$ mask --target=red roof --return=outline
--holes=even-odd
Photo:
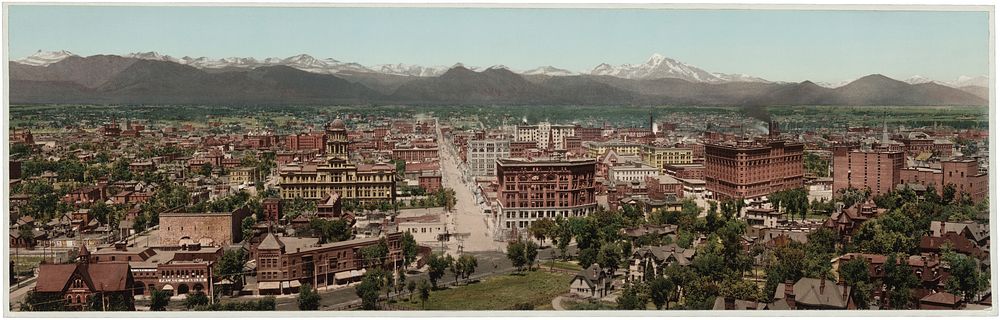
[[[80,278],[92,292],[107,291],[125,291],[130,289],[132,276],[128,263],[123,262],[119,263],[102,263],[90,264],[86,263],[64,264],[40,264],[39,269],[39,274],[35,290],[41,292],[63,292],[69,285],[74,275]]]

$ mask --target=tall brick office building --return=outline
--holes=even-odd
[[[529,160],[525,159],[498,159],[496,165],[498,184],[498,225],[505,230],[525,230],[534,221],[541,218],[572,217],[586,216],[596,210],[595,183],[596,159],[578,159],[570,160],[548,159]]]
[[[849,187],[861,190],[870,189],[873,196],[891,192],[897,183],[900,183],[900,173],[906,162],[906,157],[903,151],[890,151],[886,149],[861,149],[850,146],[839,146],[834,148],[833,159],[833,191],[838,192]]]
[[[804,144],[779,139],[776,123],[771,123],[769,136],[765,139],[747,140],[735,142],[731,141],[705,144],[705,176],[706,188],[715,199],[745,199],[752,200],[779,191],[802,187],[804,174],[803,165]]]

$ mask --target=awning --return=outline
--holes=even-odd
[[[278,282],[258,282],[258,289],[265,290],[275,289],[279,289],[280,287],[280,283]]]
[[[292,288],[300,287],[301,285],[299,281],[297,280],[291,280],[289,283],[289,287]]]
[[[353,270],[351,271],[353,277],[360,277],[366,274],[366,269],[362,269],[360,270]]]
[[[352,272],[350,271],[343,271],[341,272],[336,272],[334,276],[335,280],[342,280],[347,279],[352,277]]]
[[[162,287],[162,290],[167,291],[171,291],[175,289],[169,284],[167,284]]]

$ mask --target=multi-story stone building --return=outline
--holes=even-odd
[[[279,186],[281,198],[288,199],[299,197],[309,200],[319,200],[331,193],[338,193],[343,199],[356,200],[363,203],[395,200],[395,185],[396,177],[395,166],[383,163],[371,164],[355,164],[348,161],[348,149],[349,141],[345,124],[342,120],[336,119],[327,126],[327,132],[326,159],[316,159],[306,162],[291,162],[279,168]]]
[[[670,164],[690,164],[693,160],[693,151],[689,148],[681,148],[669,146],[643,145],[640,151],[640,157],[645,164],[658,169],[660,173],[665,173],[665,165]]]
[[[595,187],[595,160],[589,159],[562,160],[556,159],[538,159],[534,160],[518,159],[498,159],[497,164],[498,192],[498,227],[508,230],[525,230],[534,221],[541,218],[572,217],[586,216],[596,210]]]
[[[536,125],[526,126],[517,126],[516,133],[516,141],[532,141],[537,143],[537,148],[545,150],[552,148],[553,149],[562,150],[566,149],[564,137],[575,136],[575,126],[571,125],[554,125],[547,122],[542,122]]]
[[[251,257],[257,261],[257,279],[259,294],[273,294],[297,292],[301,284],[307,283],[315,287],[323,287],[334,284],[342,284],[358,280],[366,271],[360,249],[378,244],[382,239],[378,237],[365,238],[322,244],[318,243],[318,238],[281,237],[268,233],[261,242],[252,247]],[[386,235],[385,239],[388,247],[388,255],[384,260],[388,266],[403,267],[402,258],[401,232],[394,232]]]
[[[897,183],[900,183],[900,171],[905,165],[906,158],[903,151],[894,151],[869,149],[860,149],[845,146],[835,148],[833,158],[833,189],[836,193],[848,188],[853,188],[861,190],[869,189],[873,195],[879,195],[892,191]]]
[[[322,132],[311,132],[309,133],[303,133],[286,136],[285,144],[284,148],[287,150],[317,150],[321,151],[325,150],[327,138]]]
[[[711,144],[705,145],[705,175],[706,189],[711,192],[712,197],[718,199],[740,199],[755,200],[774,192],[796,188],[803,186],[803,144],[770,139],[765,141],[746,141]]]
[[[597,142],[588,141],[583,143],[583,148],[587,151],[587,155],[593,158],[597,158],[605,154],[610,150],[612,150],[619,155],[623,156],[634,155],[639,155],[642,149],[642,145],[634,143],[628,143],[619,141]]]
[[[385,163],[355,165],[343,159],[331,158],[325,161],[320,160],[303,163],[291,163],[279,169],[279,185],[281,198],[292,199],[298,197],[309,200],[319,200],[328,194],[333,193],[339,194],[345,199],[353,199],[362,203],[395,200],[395,184],[396,178],[395,167]]]
[[[223,247],[203,247],[197,244],[181,246],[168,246],[146,247],[119,242],[112,245],[98,247],[89,257],[89,262],[95,264],[118,263],[127,262],[135,279],[133,290],[135,295],[150,295],[155,290],[166,291],[171,294],[185,294],[193,292],[202,292],[212,297],[214,264],[223,254]]]
[[[973,201],[980,202],[988,196],[989,181],[987,172],[980,172],[977,161],[972,159],[954,159],[940,162],[940,168],[934,168],[914,167],[902,169],[899,176],[899,183],[905,183],[918,184],[926,186],[934,186],[939,195],[943,194],[944,185],[954,185],[956,198],[967,192]]]
[[[643,181],[645,177],[651,176],[656,177],[659,173],[660,169],[641,163],[627,163],[614,166],[608,167],[608,179],[615,181]]]
[[[195,213],[175,212],[167,212],[159,214],[159,244],[165,246],[172,246],[192,244],[196,243],[205,246],[224,246],[241,242],[243,237],[241,226],[242,220],[250,215],[250,211],[244,207],[230,212]]]
[[[510,157],[510,140],[470,140],[468,143],[467,161],[470,172],[473,176],[492,176],[496,174],[496,160]]]
[[[438,148],[423,148],[410,145],[404,145],[402,146],[398,146],[392,150],[392,159],[408,162],[429,162],[438,160],[439,154]]]

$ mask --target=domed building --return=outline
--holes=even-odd
[[[365,164],[352,163],[348,157],[348,147],[349,141],[345,122],[338,118],[327,124],[325,128],[326,144],[325,148],[326,158],[290,163],[279,168],[279,188],[281,197],[287,199],[300,198],[317,201],[334,193],[343,199],[364,203],[394,202],[396,177],[395,166],[387,163]]]
[[[329,156],[337,158],[347,158],[347,149],[348,145],[347,130],[344,121],[338,118],[328,124],[326,128],[327,141],[326,148],[326,152]]]

